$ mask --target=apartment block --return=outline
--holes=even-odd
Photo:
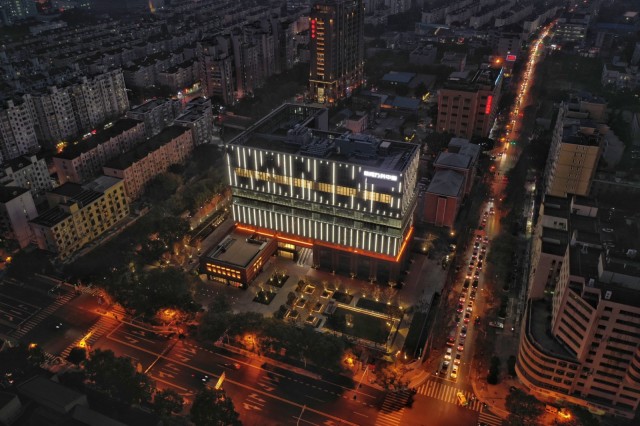
[[[56,170],[61,184],[69,182],[80,184],[88,181],[92,178],[101,173],[103,167],[106,162],[131,149],[146,138],[145,126],[144,122],[128,118],[124,118],[117,121],[110,127],[99,132],[93,136],[69,146],[62,152],[53,156],[53,163]]]
[[[162,99],[153,99],[132,108],[126,113],[126,117],[144,122],[146,136],[151,137],[158,134],[166,127],[172,123],[176,116],[180,114],[182,107],[180,101],[167,98]]]
[[[38,142],[34,123],[29,104],[30,100],[29,97],[25,97],[7,101],[0,110],[0,161],[7,161],[29,153],[35,152],[40,149]]]
[[[190,101],[187,105],[183,113],[174,120],[175,125],[186,127],[191,129],[194,147],[199,145],[213,142],[215,140],[219,141],[219,137],[214,134],[215,129],[211,100],[207,98],[199,97]]]
[[[36,16],[37,12],[35,2],[28,0],[0,0],[0,22],[5,25],[11,25],[17,22]]]
[[[640,226],[636,216],[622,207],[601,209],[593,199],[577,196],[566,198],[546,195],[544,200],[532,247],[529,298],[523,322],[516,368],[517,376],[536,396],[549,401],[562,400],[583,406],[596,413],[631,418],[635,417],[640,399],[640,270],[637,236]]]
[[[331,104],[340,99],[350,95],[352,91],[361,85],[363,81],[364,53],[364,8],[362,0],[349,1],[345,0],[322,0],[315,3],[312,7],[310,18],[311,65],[309,78],[311,95],[316,102]]]
[[[233,104],[235,101],[235,94],[236,88],[233,76],[233,58],[230,52],[229,41],[223,37],[218,36],[208,38],[198,43],[198,62],[201,68],[200,74],[205,95],[208,97],[214,97],[219,99],[226,104]]]
[[[36,200],[45,195],[45,193],[53,188],[53,183],[45,159],[36,155],[22,156],[4,163],[0,167],[0,183],[3,185],[20,187],[31,191],[32,196]]]
[[[47,194],[49,204],[52,208],[31,221],[34,237],[39,248],[56,254],[59,259],[63,261],[68,259],[75,253],[87,244],[99,238],[129,215],[129,207],[125,193],[124,182],[120,179],[108,176],[102,176],[84,185],[68,182],[56,188]]]
[[[32,232],[28,222],[37,217],[37,211],[32,196],[28,189],[14,186],[0,186],[0,234],[5,238],[17,241],[21,249],[30,244],[32,240]]]
[[[603,131],[607,129],[590,117],[602,120],[606,111],[606,103],[594,102],[579,103],[575,102],[567,102],[560,107],[553,135],[544,177],[545,193],[561,197],[573,194],[585,196],[589,195],[592,181],[596,171],[603,149]]]
[[[49,148],[54,148],[59,142],[73,140],[80,132],[75,117],[74,106],[70,93],[66,90],[53,86],[37,93],[34,93],[31,98],[33,102],[33,106],[37,123],[36,128],[36,132],[38,139],[45,146]]]
[[[184,164],[191,154],[194,148],[191,129],[174,125],[166,128],[157,135],[105,164],[103,170],[105,175],[115,177],[123,180],[128,200],[135,200],[142,195],[147,184],[160,174],[166,172],[171,165],[178,164]]]
[[[465,72],[453,72],[438,93],[438,107],[437,128],[438,132],[448,132],[458,137],[470,139],[474,136],[488,137],[496,115],[501,94],[501,89],[504,73],[502,68],[494,68],[486,67],[473,73]]]

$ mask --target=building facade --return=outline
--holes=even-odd
[[[214,123],[213,111],[210,99],[201,97],[190,100],[183,113],[175,119],[175,125],[186,127],[191,129],[194,147],[203,144],[210,143],[219,139]]]
[[[192,131],[188,128],[177,126],[169,126],[157,135],[105,164],[103,170],[105,175],[123,179],[127,196],[130,201],[136,200],[142,195],[147,184],[158,175],[167,171],[170,166],[176,164],[184,164],[193,151]]]
[[[496,115],[501,94],[501,89],[503,78],[503,69],[483,68],[472,74],[456,72],[452,74],[444,85],[438,92],[438,107],[437,128],[438,132],[448,132],[462,138],[470,139],[474,136],[488,137]]]
[[[35,126],[29,105],[29,96],[26,100],[25,97],[7,101],[0,111],[0,162],[11,160],[20,156],[40,150],[36,134]]]
[[[15,240],[22,249],[32,242],[32,232],[28,222],[37,217],[37,211],[32,196],[28,189],[12,186],[0,186],[0,232],[3,238]]]
[[[102,176],[84,185],[69,182],[56,188],[47,194],[49,205],[53,207],[30,222],[37,244],[39,248],[56,254],[59,259],[65,261],[84,246],[100,237],[129,215],[129,207],[125,194],[124,182],[120,179],[107,176]]]
[[[638,319],[640,315],[640,263],[637,256],[638,242],[633,236],[639,231],[638,219],[628,220],[628,213],[617,209],[600,210],[593,200],[582,197],[565,198],[546,196],[543,204],[532,251],[529,299],[523,323],[516,369],[518,377],[537,396],[551,401],[560,400],[584,406],[597,413],[633,418],[640,402],[640,336]]]
[[[106,162],[131,149],[145,139],[146,134],[144,122],[128,118],[124,118],[117,121],[110,127],[75,145],[70,145],[62,152],[53,156],[53,163],[56,170],[61,184],[71,182],[80,184],[86,182],[100,173]]]
[[[149,138],[160,133],[163,129],[171,124],[177,115],[179,115],[182,108],[180,101],[167,98],[168,99],[153,99],[132,108],[126,114],[127,117],[144,122],[146,135]]]
[[[285,104],[230,142],[226,154],[229,180],[233,191],[233,214],[240,227],[275,236],[279,243],[279,250],[296,252],[301,248],[313,248],[313,262],[317,267],[344,274],[382,282],[395,282],[403,264],[407,246],[413,232],[413,215],[416,204],[416,184],[419,154],[417,145],[393,141],[380,140],[368,135],[327,133],[327,110],[315,107]]]
[[[311,59],[310,76],[310,92],[314,100],[320,103],[333,103],[337,100],[350,95],[353,90],[363,83],[364,51],[364,8],[362,0],[322,0],[313,5],[310,16]]]
[[[52,189],[53,185],[45,159],[35,155],[19,157],[11,161],[5,162],[0,168],[0,183],[4,185],[16,186],[30,190],[32,195],[36,200],[43,196],[48,191]]]

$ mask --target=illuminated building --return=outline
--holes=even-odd
[[[438,132],[448,132],[458,137],[470,139],[474,136],[488,137],[497,112],[500,97],[503,78],[503,68],[482,68],[474,73],[464,72],[453,72],[438,93],[438,107],[437,128]]]
[[[361,85],[363,80],[364,54],[364,9],[362,0],[322,0],[313,5],[310,16],[311,59],[310,74],[310,91],[315,101],[322,103],[332,103],[349,95],[353,89]]]
[[[413,230],[413,215],[416,204],[415,188],[419,157],[419,147],[413,144],[378,139],[368,135],[326,132],[328,112],[323,108],[299,105],[285,104],[228,143],[226,154],[229,179],[233,194],[233,215],[240,229],[252,230],[277,239],[279,254],[296,256],[299,248],[312,248],[313,262],[319,268],[371,280],[395,282],[398,278]]]
[[[561,400],[586,407],[592,412],[630,418],[635,417],[640,401],[640,264],[638,257],[637,231],[640,225],[631,212],[618,209],[601,209],[592,199],[576,196],[568,198],[545,195],[531,251],[531,270],[529,282],[529,300],[524,316],[516,366],[516,372],[521,382],[538,397],[552,401]]]
[[[129,208],[125,195],[124,182],[120,179],[107,176],[102,176],[84,185],[69,182],[58,187],[47,193],[48,204],[53,207],[30,222],[38,247],[56,254],[61,261],[67,259],[87,244],[102,236],[129,215]]]

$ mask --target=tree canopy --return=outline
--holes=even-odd
[[[227,396],[223,390],[216,390],[204,387],[196,396],[190,411],[191,421],[197,426],[239,426],[242,424],[239,418],[239,414],[236,412],[231,398]]]

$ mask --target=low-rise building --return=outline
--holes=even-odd
[[[144,191],[146,185],[158,175],[167,171],[171,165],[184,163],[193,151],[192,131],[188,128],[177,126],[170,126],[157,135],[105,164],[103,170],[105,175],[115,177],[123,180],[128,200],[134,200],[140,197]]]
[[[32,241],[32,233],[29,225],[29,221],[37,217],[37,211],[32,196],[28,189],[18,187],[6,186],[0,186],[0,232],[3,238],[11,239],[17,241],[21,248],[25,247]]]
[[[125,194],[124,182],[120,179],[108,176],[102,176],[84,185],[68,182],[47,193],[49,204],[52,208],[31,221],[35,239],[39,248],[56,254],[60,260],[66,260],[87,244],[99,238],[129,215],[129,207]]]
[[[100,173],[104,164],[111,159],[133,148],[136,144],[145,139],[145,126],[144,122],[128,118],[124,118],[116,122],[110,127],[85,140],[69,146],[62,152],[53,156],[53,163],[56,170],[61,184],[69,182],[80,184],[86,182]]]
[[[434,176],[426,191],[424,201],[424,220],[428,223],[435,224],[436,226],[453,227],[456,217],[461,205],[464,195],[464,191],[465,179],[464,175],[451,170],[440,170],[434,174]]]

